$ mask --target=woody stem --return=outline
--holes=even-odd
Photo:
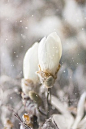
[[[49,116],[49,109],[50,111],[49,106],[49,95],[50,97],[50,103],[51,101],[51,88],[48,88],[47,93],[47,119]]]

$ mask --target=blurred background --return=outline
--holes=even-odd
[[[73,100],[75,97],[77,99],[80,94],[86,90],[86,0],[2,0],[0,1],[1,19],[1,29],[0,33],[1,37],[0,44],[0,83],[1,93],[3,97],[3,101],[6,104],[14,104],[13,101],[15,101],[15,105],[14,106],[18,104],[21,99],[21,97],[17,94],[16,96],[16,91],[18,90],[16,87],[20,86],[20,82],[23,75],[22,69],[23,61],[24,56],[29,47],[31,47],[34,42],[38,41],[38,42],[45,36],[46,36],[52,32],[56,31],[60,38],[61,38],[63,50],[63,53],[61,61],[61,68],[56,82],[56,86],[58,82],[58,87],[57,89],[61,88],[70,93],[70,98]],[[2,108],[0,111],[1,120],[0,125],[1,128],[4,120],[3,116],[6,116],[1,112],[7,110]],[[9,95],[9,89],[13,89],[14,88],[15,93]],[[5,95],[6,89],[8,92],[7,96]],[[17,129],[18,126],[16,124],[16,129]],[[4,99],[6,97],[9,99]],[[69,87],[73,87],[72,89]]]

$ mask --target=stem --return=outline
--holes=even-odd
[[[51,88],[49,89],[50,99],[50,105],[51,103]]]
[[[48,88],[47,93],[47,119],[49,116],[49,94],[51,97],[50,93],[51,94],[50,92],[50,88]]]
[[[46,116],[48,115],[43,112],[38,108],[38,110],[42,115]]]

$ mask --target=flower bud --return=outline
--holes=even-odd
[[[54,32],[50,34],[47,38],[45,37],[41,40],[39,45],[38,52],[39,65],[41,69],[41,71],[50,73],[54,75],[55,75],[56,72],[58,68],[60,59],[62,54],[62,48],[61,41],[59,37],[56,32]]]
[[[53,77],[51,76],[50,76],[44,81],[44,85],[48,88],[51,88],[53,85],[55,81]]]
[[[38,81],[38,77],[37,74],[34,73],[38,70],[38,43],[36,43],[30,48],[29,48],[25,55],[23,62],[23,67],[24,79],[28,79],[34,82],[35,83],[39,82]]]
[[[31,129],[32,125],[29,115],[25,113],[22,117],[23,121],[23,123],[27,125],[27,127],[29,127]]]
[[[29,95],[30,99],[34,101],[38,106],[38,107],[43,105],[42,99],[40,97],[37,93],[33,91],[29,91]]]
[[[28,125],[30,124],[30,119],[29,115],[25,113],[22,117],[23,118],[23,122]]]

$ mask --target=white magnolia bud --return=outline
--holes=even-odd
[[[62,54],[62,48],[61,41],[59,37],[56,32],[54,32],[50,34],[47,38],[45,37],[41,40],[39,46],[38,51],[38,55],[39,63],[40,67],[43,72],[47,72],[53,74],[53,76],[56,72],[58,68],[60,59]]]
[[[36,73],[34,72],[38,71],[38,43],[36,43],[26,52],[23,62],[23,68],[24,78],[27,79],[31,80],[35,83],[39,82],[38,81],[38,77]]]

